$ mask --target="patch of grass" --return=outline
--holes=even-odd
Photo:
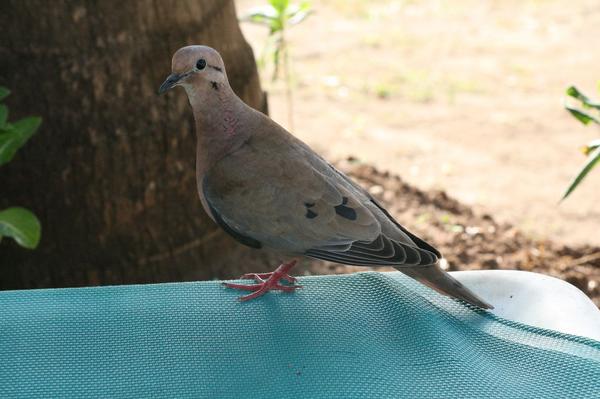
[[[375,85],[374,90],[374,91],[378,98],[382,99],[386,99],[390,97],[392,93],[393,89],[388,85],[384,83],[379,83]]]

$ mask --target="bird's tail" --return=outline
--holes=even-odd
[[[493,309],[494,307],[477,296],[460,282],[454,278],[448,273],[440,269],[439,262],[430,266],[407,267],[397,267],[398,270],[422,283],[444,295],[463,300],[468,303],[484,309]]]

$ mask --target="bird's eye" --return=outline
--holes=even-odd
[[[206,66],[206,61],[203,59],[199,59],[196,64],[196,69],[199,70],[203,70]]]

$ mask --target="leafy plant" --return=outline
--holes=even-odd
[[[293,110],[292,87],[290,72],[290,55],[288,43],[286,39],[286,32],[289,27],[296,25],[305,20],[312,12],[310,4],[307,0],[296,4],[290,4],[288,0],[268,0],[269,4],[257,7],[253,9],[244,17],[240,20],[267,26],[269,30],[268,38],[259,63],[264,66],[267,56],[272,61],[273,67],[272,81],[277,81],[283,71],[286,87],[286,94],[288,109],[288,122],[293,129]]]
[[[566,95],[578,101],[579,105],[578,108],[565,103],[565,108],[578,120],[585,125],[592,123],[600,126],[600,102],[592,100],[588,97],[580,92],[576,87],[572,86],[567,89]],[[600,139],[595,139],[582,148],[584,154],[588,156],[587,160],[585,164],[570,184],[563,196],[561,201],[568,197],[573,191],[583,180],[588,174],[600,161]]]
[[[18,244],[26,248],[31,249],[36,248],[39,242],[41,233],[41,226],[39,221],[35,215],[30,211],[24,208],[18,207],[11,207],[4,210],[0,211],[0,241],[4,236],[13,238]],[[19,148],[23,146],[36,131],[41,123],[41,118],[37,117],[27,117],[12,123],[8,123],[8,109],[6,105],[0,103],[0,166],[5,164],[12,160]],[[0,101],[3,101],[11,92],[7,89],[0,86]]]

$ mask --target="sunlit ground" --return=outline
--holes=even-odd
[[[400,174],[404,179],[422,188],[441,188],[462,201],[505,221],[516,224],[532,236],[553,238],[569,243],[600,243],[598,224],[600,220],[600,168],[564,203],[556,205],[562,193],[585,159],[578,149],[600,133],[592,127],[583,127],[563,110],[562,103],[564,90],[572,83],[591,95],[597,95],[600,76],[600,7],[597,0],[559,1],[483,1],[479,0],[433,1],[394,1],[325,0],[312,2],[315,14],[289,31],[288,37],[293,54],[294,98],[294,133],[331,160],[353,155],[364,161]],[[283,125],[289,126],[283,84],[270,82],[270,71],[262,70],[263,87],[268,90],[271,116]],[[245,23],[241,27],[259,58],[268,32],[265,28]],[[238,0],[238,12],[241,16],[252,6],[266,1]]]

